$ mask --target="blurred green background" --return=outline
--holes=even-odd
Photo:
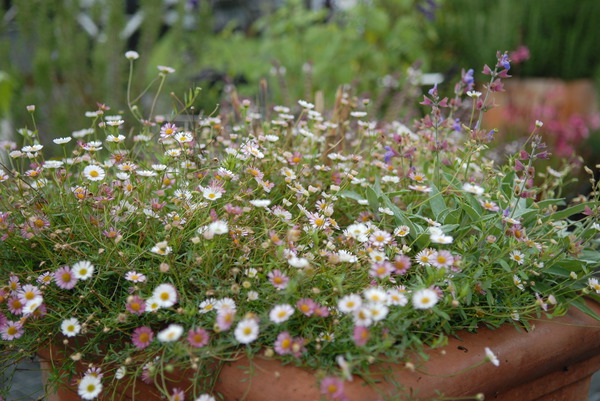
[[[124,53],[128,50],[138,50],[141,58],[135,62],[133,94],[140,93],[157,74],[156,65],[172,66],[178,72],[168,76],[168,91],[182,96],[189,87],[199,86],[203,89],[195,107],[209,115],[218,103],[223,114],[235,99],[249,98],[265,113],[275,104],[294,107],[299,98],[331,107],[337,88],[345,84],[353,94],[371,98],[371,116],[409,121],[420,114],[416,100],[424,86],[423,73],[441,73],[444,80],[440,87],[450,95],[461,69],[473,68],[480,81],[482,65],[494,63],[497,50],[517,51],[511,72],[518,77],[557,78],[567,82],[586,78],[595,90],[600,79],[600,56],[596,43],[600,35],[600,25],[594,19],[600,16],[599,0],[257,0],[5,0],[0,12],[0,138],[14,138],[17,129],[31,123],[25,105],[36,104],[36,118],[42,136],[65,136],[90,125],[84,116],[84,110],[95,110],[97,102],[109,105],[115,113],[126,109],[125,96],[128,68]],[[574,141],[573,148],[586,149],[588,160],[597,161],[600,144],[594,132],[599,123],[597,105],[591,99],[586,110],[569,112],[581,116],[576,122],[559,121],[546,127],[558,137],[566,135]],[[169,112],[171,103],[167,95],[158,109]],[[554,118],[551,110],[542,110],[548,119]],[[574,123],[579,131],[565,134]],[[514,139],[523,133],[518,132],[505,137]],[[151,102],[151,95],[142,99],[142,104]],[[515,124],[515,130],[527,130]]]

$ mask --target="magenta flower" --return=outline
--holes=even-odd
[[[370,337],[370,334],[369,329],[363,326],[357,325],[354,327],[353,334],[353,338],[355,345],[360,346],[364,346],[368,341]]]
[[[315,311],[317,307],[317,305],[312,299],[308,298],[301,298],[296,304],[296,306],[300,312],[307,316],[311,316]]]
[[[390,275],[394,269],[394,267],[390,262],[386,261],[382,262],[376,262],[372,264],[370,269],[369,272],[370,275],[381,279],[386,277]]]
[[[393,271],[397,274],[403,275],[407,273],[411,266],[411,260],[409,256],[405,255],[399,255],[394,258],[394,259],[393,263],[395,271]]]
[[[321,394],[325,395],[329,400],[334,400],[339,401],[347,399],[344,390],[344,383],[342,379],[335,377],[329,376],[324,378],[321,382]]]
[[[282,355],[290,354],[292,351],[293,339],[288,332],[281,332],[278,336],[274,345],[274,349],[277,354]]]
[[[219,311],[217,314],[217,318],[216,322],[217,326],[221,331],[225,331],[230,329],[234,321],[236,310],[234,309],[229,309],[222,312]]]
[[[150,344],[153,339],[154,335],[153,331],[147,326],[143,326],[135,329],[132,335],[132,341],[135,346],[139,349],[144,349]]]
[[[196,348],[200,348],[208,344],[209,340],[209,335],[206,330],[199,328],[194,329],[190,329],[188,333],[187,340],[191,346]]]
[[[24,331],[21,323],[17,321],[8,321],[0,326],[0,337],[4,340],[8,341],[22,337]]]
[[[268,273],[268,277],[270,282],[272,283],[274,287],[280,290],[284,289],[286,288],[289,281],[289,278],[278,269]]]
[[[72,272],[69,266],[65,266],[58,269],[54,274],[54,278],[57,286],[63,289],[72,289],[76,284],[78,280]]]
[[[292,344],[291,351],[293,355],[297,358],[301,357],[301,356],[305,351],[306,353],[306,349],[305,345],[307,341],[304,338],[300,337],[295,337]]]
[[[317,306],[314,310],[314,315],[320,317],[328,317],[329,315],[329,310],[326,306],[318,305]]]
[[[146,302],[140,297],[136,295],[135,296],[131,296],[128,300],[126,307],[127,311],[134,314],[141,314],[145,312],[146,306]]]
[[[15,315],[19,315],[23,314],[23,307],[25,306],[23,302],[21,302],[18,296],[13,296],[9,298],[7,302],[9,311]]]

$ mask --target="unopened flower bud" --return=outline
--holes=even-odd
[[[160,272],[165,273],[169,271],[170,270],[170,266],[166,263],[165,264],[164,262],[160,264],[159,267]]]

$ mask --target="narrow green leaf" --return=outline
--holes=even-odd
[[[577,298],[572,300],[571,299],[571,304],[579,309],[583,312],[592,317],[600,321],[600,316],[591,309],[585,302],[582,298]]]
[[[348,190],[345,190],[338,192],[338,195],[343,197],[353,199],[358,201],[363,200],[364,200],[364,197],[357,193],[353,191]]]
[[[377,212],[379,208],[379,205],[378,196],[374,190],[370,187],[366,187],[366,196],[370,207],[373,212]]]
[[[594,202],[587,202],[558,211],[543,218],[544,223],[545,222],[559,220],[564,219],[576,214],[583,212],[586,206],[593,208],[600,205],[600,201],[596,201]]]

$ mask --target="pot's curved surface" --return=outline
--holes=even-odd
[[[422,368],[412,372],[402,364],[388,364],[375,366],[372,371],[381,381],[375,386],[370,386],[358,377],[345,385],[346,394],[351,401],[370,401],[388,399],[402,399],[402,394],[411,394],[414,399],[426,400],[434,398],[439,392],[447,397],[471,397],[482,392],[486,399],[506,400],[545,400],[576,401],[586,400],[590,376],[600,368],[600,322],[573,307],[567,315],[552,320],[544,319],[538,321],[529,333],[508,325],[495,330],[481,329],[477,334],[469,333],[460,334],[461,339],[451,338],[447,346],[429,352],[431,358]],[[266,400],[300,401],[319,400],[321,395],[313,372],[290,365],[283,366],[279,361],[260,358],[254,358],[252,372],[248,375],[250,362],[244,359],[223,368],[216,390],[224,395],[225,400],[261,401]],[[455,374],[484,360],[486,347],[490,347],[500,360],[500,366],[486,363],[460,375]],[[589,301],[587,305],[600,315],[600,305]],[[399,391],[395,383],[400,383],[404,388]]]

